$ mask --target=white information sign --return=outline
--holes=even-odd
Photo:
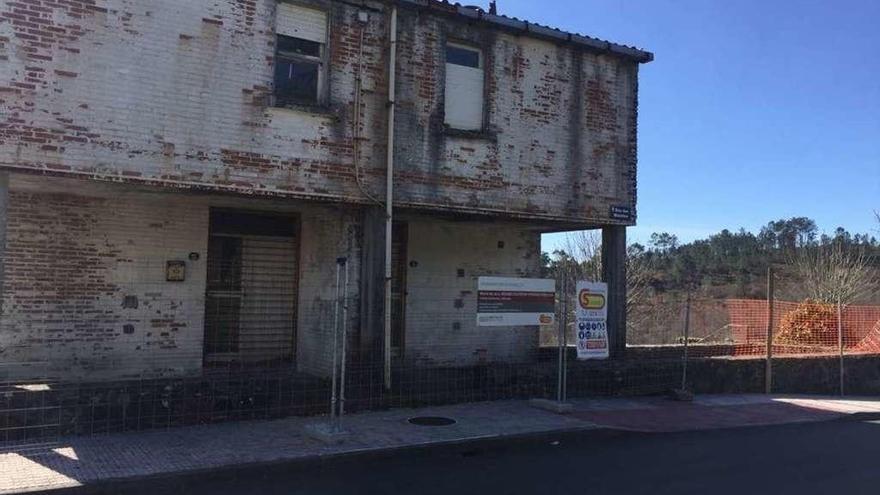
[[[608,287],[606,283],[597,282],[579,281],[577,284],[575,321],[577,332],[577,358],[581,360],[592,359],[606,359],[609,355],[609,347],[607,327],[607,307]]]
[[[531,326],[552,324],[555,320],[555,279],[506,278],[502,277],[478,277],[477,326]]]

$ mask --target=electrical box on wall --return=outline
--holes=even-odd
[[[185,281],[186,264],[184,261],[174,260],[166,261],[166,281],[173,282],[181,282]]]

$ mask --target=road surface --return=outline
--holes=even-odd
[[[666,434],[610,432],[571,435],[478,448],[448,447],[439,450],[403,452],[378,458],[345,458],[306,465],[236,470],[219,473],[128,484],[123,489],[117,486],[106,493],[185,493],[197,495],[390,494],[421,495],[444,494],[654,494],[800,494],[880,494],[880,422],[850,421],[832,422]]]

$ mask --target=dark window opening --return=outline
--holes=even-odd
[[[277,47],[279,54],[296,54],[316,57],[320,57],[321,44],[317,42],[282,35],[278,35]]]
[[[322,47],[320,43],[282,35],[277,35],[277,49],[274,76],[274,92],[277,106],[299,103],[312,104],[320,103],[320,96],[322,61]]]
[[[480,68],[480,55],[478,51],[452,45],[446,45],[446,62],[450,64],[458,65],[475,68]]]
[[[210,217],[210,230],[212,234],[247,235],[259,235],[279,237],[294,237],[296,233],[296,223],[293,218],[287,215],[279,215],[254,213],[234,211],[213,210]]]

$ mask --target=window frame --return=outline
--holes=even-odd
[[[485,75],[484,58],[483,51],[480,47],[459,42],[453,41],[447,41],[444,46],[445,54],[444,52],[445,63],[482,70]],[[461,50],[473,52],[477,54],[477,65],[476,67],[469,65],[459,64],[449,61],[448,54],[448,47],[452,47]]]
[[[483,47],[476,44],[466,42],[453,39],[447,39],[443,46],[444,68],[448,65],[455,65],[471,69],[482,71],[482,85],[479,92],[481,103],[480,125],[478,129],[470,129],[453,126],[446,121],[448,117],[444,114],[444,127],[447,132],[456,133],[460,133],[466,135],[480,135],[486,132],[488,126],[487,109],[486,86],[487,73],[486,68],[486,57]],[[448,58],[448,48],[450,46],[461,50],[465,50],[477,53],[477,67],[450,62]],[[444,77],[444,109],[447,105],[446,100],[449,96],[446,77]]]
[[[272,97],[271,106],[278,108],[305,107],[325,107],[328,103],[329,88],[328,59],[329,55],[330,13],[325,9],[319,9],[315,5],[306,3],[278,1],[276,5],[284,3],[301,6],[307,8],[321,11],[325,17],[325,38],[321,43],[302,38],[278,33],[278,15],[275,16],[275,25],[273,29],[275,37],[274,55],[272,70]],[[317,65],[317,83],[316,96],[314,100],[280,95],[276,84],[275,73],[279,60],[283,60],[296,63]],[[319,43],[319,56],[313,56],[295,52],[282,51],[280,41],[281,37],[309,42]]]

